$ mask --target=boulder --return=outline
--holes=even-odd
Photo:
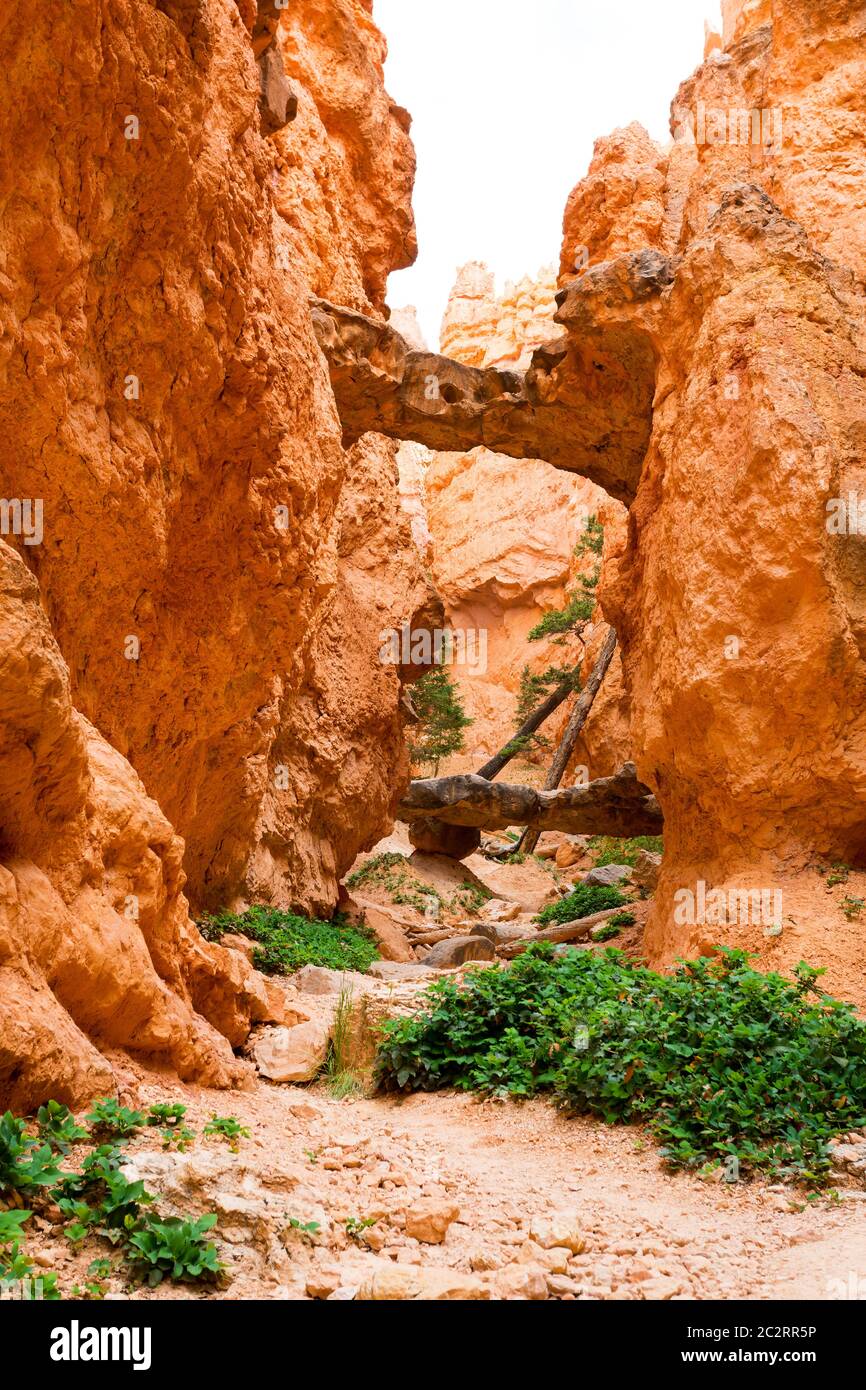
[[[492,942],[494,946],[507,944],[508,942],[530,936],[536,928],[531,923],[521,922],[507,922],[503,923],[489,922],[482,922],[473,927],[473,935],[481,936]]]
[[[601,886],[611,886],[616,885],[632,877],[632,870],[630,866],[622,864],[609,864],[604,866],[592,869],[582,880],[586,885]]]
[[[388,907],[365,899],[355,899],[363,912],[363,918],[367,926],[375,936],[381,957],[386,960],[400,962],[412,961],[414,957],[412,948],[406,938],[406,929],[409,919],[401,921],[400,915]]]
[[[585,1247],[585,1240],[581,1232],[577,1213],[570,1211],[562,1211],[539,1215],[533,1218],[530,1227],[530,1238],[545,1250],[563,1248],[575,1254],[581,1253]]]
[[[427,1244],[439,1244],[444,1240],[449,1227],[459,1216],[459,1209],[455,1204],[435,1199],[428,1199],[416,1203],[407,1211],[405,1229],[406,1235]]]
[[[359,1301],[439,1301],[490,1300],[490,1290],[476,1276],[446,1269],[392,1264],[388,1262],[382,1264],[365,1279],[358,1290],[357,1297]]]
[[[365,977],[357,972],[336,970],[311,964],[304,966],[292,976],[292,982],[298,990],[306,994],[319,995],[338,995],[345,989],[362,991],[365,984]]]
[[[368,972],[368,976],[380,980],[399,982],[406,981],[429,980],[430,973],[425,960],[423,964],[419,961],[405,962],[394,962],[382,960],[373,962]]]
[[[469,936],[453,936],[433,946],[423,960],[423,968],[455,969],[470,961],[491,961],[495,959],[495,946],[486,937],[471,935]]]
[[[493,1277],[493,1286],[499,1299],[521,1299],[535,1301],[545,1300],[548,1296],[547,1273],[541,1266],[529,1264],[513,1264],[500,1269]]]
[[[566,843],[561,845],[555,850],[554,859],[557,867],[563,869],[571,867],[579,863],[584,856],[585,850],[577,845]]]
[[[640,850],[631,877],[634,884],[649,894],[654,892],[657,886],[661,869],[662,855],[645,850]]]
[[[508,923],[520,914],[520,903],[499,898],[494,898],[487,901],[481,909],[481,915],[484,921],[494,923]]]
[[[334,1017],[330,1014],[314,1018],[293,1027],[267,1027],[258,1032],[251,1045],[251,1052],[260,1075],[271,1081],[283,1083],[297,1083],[311,1080],[318,1074],[327,1057]]]

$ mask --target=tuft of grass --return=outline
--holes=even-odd
[[[339,970],[365,971],[379,955],[374,936],[363,927],[352,925],[338,913],[330,923],[264,906],[254,906],[241,914],[224,913],[204,918],[198,925],[206,940],[218,942],[227,932],[244,935],[259,944],[253,953],[253,964],[265,974],[289,974],[309,963]]]
[[[374,1078],[384,1090],[431,1090],[451,1086],[520,1098],[546,1091],[564,1112],[597,1114],[607,1122],[646,1122],[670,1167],[695,1169],[736,1159],[741,1176],[759,1173],[816,1186],[826,1183],[830,1162],[827,1145],[835,1135],[866,1126],[866,1027],[850,1005],[828,997],[815,986],[820,972],[800,962],[793,980],[752,970],[747,952],[723,949],[711,957],[681,962],[674,974],[662,975],[633,964],[611,947],[601,954],[575,951],[556,956],[548,943],[536,943],[507,969],[474,973],[460,985],[446,978],[429,987],[421,1011],[385,1023]]]
[[[340,991],[335,1012],[331,1041],[325,1068],[328,1091],[336,1098],[340,1099],[363,1093],[363,1081],[352,1064],[352,1041],[354,1029],[354,1000],[352,988],[343,986]]]

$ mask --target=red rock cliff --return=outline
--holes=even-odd
[[[430,599],[398,504],[394,444],[369,436],[345,454],[328,377],[310,327],[308,293],[335,293],[364,309],[381,310],[386,273],[415,254],[410,198],[414,162],[406,115],[388,101],[382,83],[383,42],[363,0],[295,0],[275,41],[275,6],[250,0],[86,1],[3,15],[8,101],[2,113],[0,176],[5,213],[2,235],[0,411],[6,444],[3,490],[7,498],[39,499],[44,533],[36,545],[4,526],[0,719],[3,901],[0,910],[0,1105],[92,1093],[110,1080],[100,1048],[120,1045],[163,1057],[185,1075],[229,1082],[239,1069],[229,1048],[268,1007],[254,972],[231,971],[190,925],[184,891],[198,908],[262,897],[324,911],[335,903],[337,877],[383,829],[405,770],[398,674],[377,662],[380,630],[419,611]]]

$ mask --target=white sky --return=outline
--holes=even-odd
[[[374,17],[390,44],[385,76],[390,96],[411,111],[418,164],[414,203],[420,250],[415,267],[390,276],[388,298],[392,308],[414,303],[429,346],[437,349],[440,322],[457,267],[469,260],[484,260],[496,274],[498,286],[559,260],[562,213],[570,190],[586,171],[595,138],[637,119],[656,140],[667,141],[669,108],[678,86],[703,61],[704,17],[718,24],[719,0],[431,0],[374,0]]]

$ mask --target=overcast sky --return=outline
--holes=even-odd
[[[436,349],[441,318],[457,267],[469,260],[485,260],[501,285],[559,259],[562,214],[569,191],[586,171],[595,138],[637,118],[657,140],[667,141],[669,106],[678,86],[702,62],[705,17],[718,25],[719,0],[433,0],[374,0],[374,17],[390,43],[386,79],[391,97],[411,111],[418,164],[414,203],[420,252],[414,268],[391,275],[388,300],[392,307],[415,303],[428,344]]]

